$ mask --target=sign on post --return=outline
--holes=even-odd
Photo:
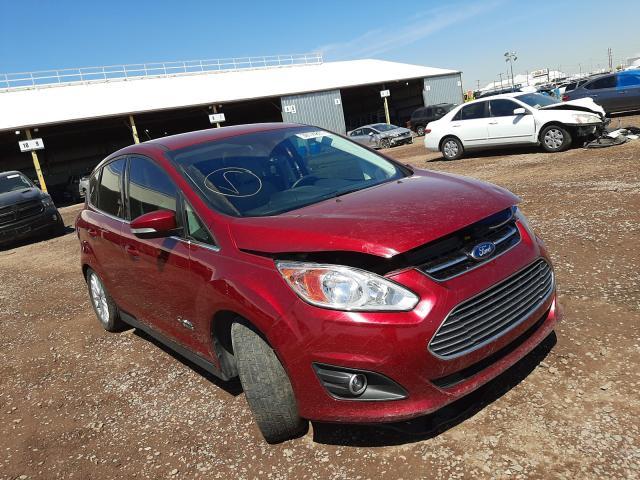
[[[40,150],[44,149],[44,144],[42,138],[34,138],[36,139],[23,140],[19,141],[20,152],[28,152],[36,150]]]
[[[386,89],[388,90],[382,90],[380,91],[380,95],[382,98],[389,97],[390,95],[390,90]]]
[[[213,113],[215,114],[210,114],[209,117],[210,123],[214,124],[215,123],[222,123],[226,121],[225,114],[223,113]]]

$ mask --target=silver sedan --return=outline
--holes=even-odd
[[[352,131],[348,132],[348,136],[353,140],[363,145],[378,149],[383,149],[398,145],[412,143],[413,139],[411,130],[390,124],[382,123],[377,123],[363,126]]]

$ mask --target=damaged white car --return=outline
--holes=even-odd
[[[561,102],[549,96],[537,93],[526,93],[518,92],[499,95],[466,103],[452,110],[439,120],[430,123],[426,126],[424,140],[426,148],[433,151],[441,151],[445,159],[451,160],[460,158],[466,150],[522,145],[541,145],[547,152],[557,152],[567,149],[576,138],[586,138],[597,136],[605,126],[605,111],[590,98]]]

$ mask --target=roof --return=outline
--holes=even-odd
[[[459,71],[370,59],[307,65],[285,66],[275,68],[218,72],[207,72],[188,75],[121,79],[97,83],[75,84],[5,91],[0,93],[0,131],[25,127],[146,112],[261,98],[390,82],[407,79],[453,74]]]

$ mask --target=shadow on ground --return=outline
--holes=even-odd
[[[313,441],[323,444],[362,447],[372,447],[407,444],[434,438],[470,418],[485,407],[498,399],[527,377],[549,353],[557,342],[556,333],[551,333],[540,345],[509,369],[471,394],[431,414],[408,421],[376,425],[357,425],[314,423],[313,434]]]
[[[150,342],[181,363],[206,379],[227,393],[235,397],[241,394],[243,390],[239,380],[237,377],[228,381],[222,380],[179,354],[153,337],[141,330],[135,328],[134,334],[141,338]]]

